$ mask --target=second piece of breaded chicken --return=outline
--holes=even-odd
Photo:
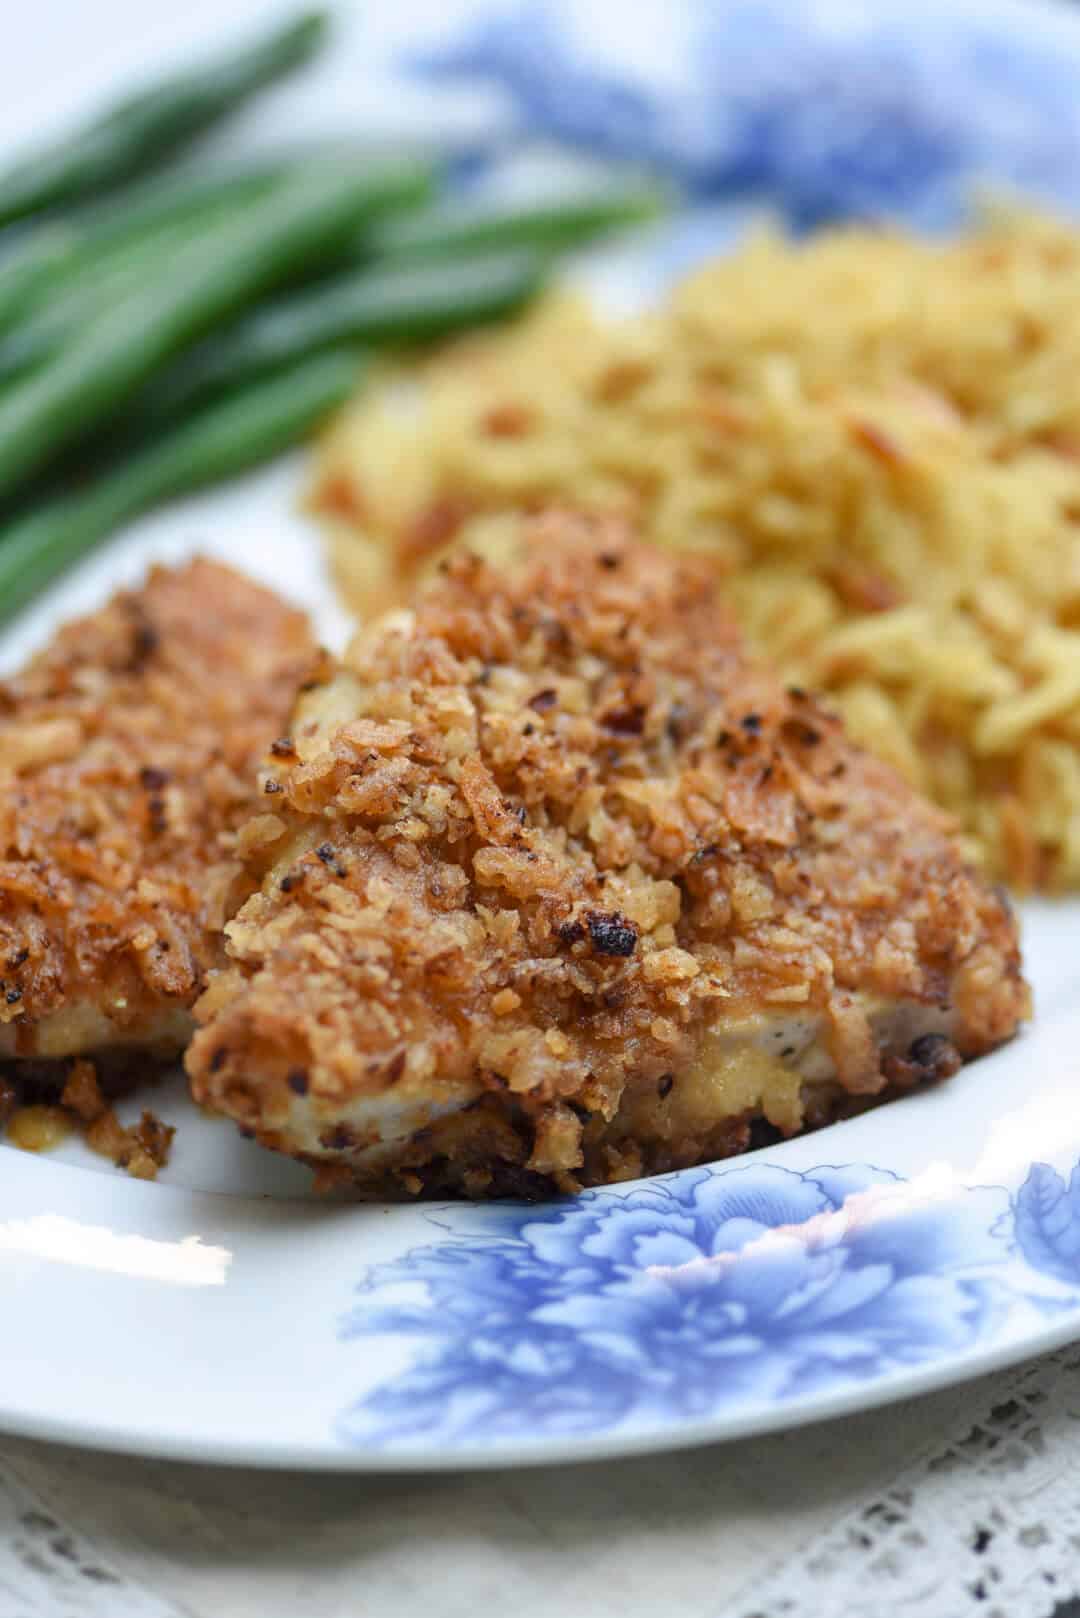
[[[316,651],[305,616],[231,568],[200,559],[178,569],[154,568],[143,588],[118,594],[101,612],[67,625],[22,674],[0,683],[0,1062],[37,1063],[83,1054],[146,1048],[175,1055],[191,1032],[190,1007],[223,949],[222,931],[239,872],[231,836],[252,811],[258,763],[281,728]]]
[[[214,980],[196,1011],[203,1025],[187,1057],[196,1098],[229,1114],[266,1144],[371,1187],[542,1194],[718,1158],[746,1148],[756,1122],[785,1136],[839,1114],[861,1099],[941,1077],[1010,1036],[1029,1006],[1009,907],[962,861],[944,818],[884,765],[849,744],[838,720],[748,661],[704,571],[628,540],[619,527],[563,517],[540,522],[523,565],[504,573],[463,555],[412,612],[394,613],[357,637],[337,678],[302,699],[262,817],[243,833],[260,889],[227,930],[233,966]]]

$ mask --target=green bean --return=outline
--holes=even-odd
[[[154,164],[239,107],[258,91],[310,58],[323,40],[327,20],[322,12],[307,12],[242,50],[161,81],[118,102],[83,126],[20,160],[0,174],[0,225],[22,218],[44,209],[71,203],[125,181]]]
[[[623,226],[655,218],[671,205],[671,195],[655,184],[613,182],[583,187],[543,199],[518,202],[443,201],[405,217],[387,219],[357,243],[359,253],[397,260],[456,256],[480,250],[497,250],[518,245],[554,249],[567,248]]]
[[[315,163],[322,167],[334,162],[353,171],[366,164],[374,189],[386,186],[385,207],[417,206],[430,200],[438,165],[413,153],[374,152],[354,142],[321,143],[309,149],[293,149],[251,165],[193,173],[190,166],[145,180],[100,204],[85,208],[65,222],[80,239],[91,262],[153,243],[157,232],[180,222],[190,223],[228,207],[239,208]],[[41,229],[58,229],[55,222]]]
[[[53,500],[0,531],[0,623],[10,619],[57,577],[121,525],[166,500],[235,475],[275,455],[306,434],[349,395],[357,382],[359,358],[339,352],[312,357],[231,395],[158,438],[104,474],[88,490]]]
[[[143,242],[103,256],[100,261],[87,263],[78,276],[56,276],[51,295],[38,307],[27,310],[14,329],[0,339],[0,387],[36,368],[101,312],[104,303],[126,298],[145,276],[149,260],[152,272],[154,257],[163,257],[191,239],[195,227],[187,220],[161,228],[154,236],[152,246]],[[211,228],[229,218],[233,210],[224,203],[216,216],[199,217],[198,228]]]
[[[49,362],[0,396],[0,500],[5,498],[74,440],[91,434],[178,351],[299,268],[338,251],[370,207],[371,181],[366,173],[352,173],[335,164],[312,165],[222,227],[178,249],[148,282],[118,306],[108,307]]]
[[[385,344],[423,341],[508,314],[526,303],[542,286],[547,266],[546,257],[523,250],[442,263],[380,268],[334,276],[264,304],[181,359],[136,401],[135,420],[143,425],[176,417],[198,400],[306,354],[345,344]]]
[[[238,208],[281,181],[289,170],[282,161],[258,167],[163,183],[159,179],[124,194],[123,199],[61,221],[55,218],[34,229],[0,258],[0,334],[8,330],[17,321],[41,307],[60,287],[81,282],[143,242],[179,222],[191,223],[197,217],[230,207]]]
[[[50,286],[59,278],[73,251],[75,236],[68,226],[52,225],[34,233],[32,239],[7,255],[0,265],[0,332],[6,331],[41,301]]]
[[[63,276],[40,308],[27,313],[16,329],[0,340],[0,385],[40,365],[98,313],[103,303],[125,298],[142,280],[156,274],[176,250],[196,235],[226,223],[237,210],[271,188],[265,172],[258,187],[255,176],[237,177],[231,185],[206,190],[198,206],[193,198],[186,208],[162,214],[156,228],[122,239],[93,261],[85,262],[79,274]],[[417,205],[431,193],[433,169],[416,161],[386,159],[372,164],[367,174],[370,192],[365,215],[374,219],[393,209]],[[290,171],[278,169],[276,182],[280,187]],[[299,165],[294,162],[291,173],[300,173]]]

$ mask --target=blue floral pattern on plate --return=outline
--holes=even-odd
[[[948,224],[961,212],[970,179],[985,174],[1069,204],[1080,202],[1080,103],[1075,92],[1080,57],[1059,28],[1040,30],[1034,6],[1023,29],[971,5],[912,14],[910,5],[890,0],[859,8],[832,0],[809,0],[796,8],[786,0],[650,0],[620,13],[619,28],[603,27],[603,10],[569,0],[522,0],[484,11],[450,41],[412,56],[406,66],[436,82],[482,79],[500,88],[511,101],[518,138],[544,137],[601,157],[642,161],[678,177],[698,197],[749,191],[772,198],[800,226],[831,218],[901,215],[922,225]]]
[[[510,1205],[448,1214],[450,1236],[372,1270],[340,1332],[347,1343],[392,1333],[420,1346],[406,1371],[369,1391],[343,1413],[338,1427],[344,1442],[372,1446],[493,1443],[533,1434],[551,1438],[694,1422],[733,1408],[791,1401],[949,1358],[993,1338],[1018,1307],[1046,1313],[1076,1302],[1080,1276],[1080,1168],[1067,1187],[1047,1165],[1034,1165],[1016,1198],[996,1187],[954,1188],[945,1195],[867,1165],[826,1166],[801,1173],[757,1163],[734,1169],[689,1171],[627,1191],[601,1189],[546,1209]],[[1067,1296],[1041,1277],[1073,1288]]]

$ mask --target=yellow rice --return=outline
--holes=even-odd
[[[894,761],[911,780],[954,812],[986,867],[1020,887],[1080,887],[1080,235],[1037,216],[1009,216],[949,245],[854,229],[822,235],[799,247],[769,235],[697,272],[649,317],[610,323],[568,296],[554,296],[513,327],[463,340],[418,366],[389,368],[340,418],[321,449],[311,501],[329,520],[337,578],[359,612],[398,595],[453,541],[497,546],[521,510],[552,504],[628,512],[655,542],[714,554],[750,640],[796,682],[825,690],[859,739]]]

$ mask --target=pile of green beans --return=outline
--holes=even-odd
[[[661,212],[668,199],[654,185],[619,180],[528,203],[467,203],[439,198],[437,165],[414,157],[375,157],[353,148],[293,154],[232,170],[149,179],[144,175],[283,74],[309,60],[326,34],[326,17],[310,11],[243,50],[132,95],[69,136],[0,171],[0,225],[44,214],[41,222],[0,233],[0,513],[0,623],[9,619],[53,579],[124,522],[162,501],[228,477],[278,453],[310,431],[356,387],[371,348],[415,344],[516,312],[544,286],[555,254]],[[41,499],[50,486],[72,491]]]
[[[38,229],[20,246],[10,249],[0,261],[0,336],[32,312],[48,304],[53,295],[79,286],[84,276],[92,276],[131,249],[149,249],[164,232],[180,221],[196,222],[203,212],[241,208],[282,177],[282,164],[196,180],[147,186],[147,195],[137,194],[92,215],[89,222],[58,219]]]
[[[203,342],[175,365],[139,402],[144,422],[175,418],[208,396],[270,372],[307,354],[343,346],[421,342],[500,318],[522,307],[544,285],[547,259],[524,248],[438,265],[373,266],[372,270],[335,275],[314,286],[265,302],[216,338]]]
[[[115,408],[179,351],[322,252],[333,252],[354,228],[368,197],[367,176],[333,164],[321,171],[310,165],[272,194],[239,213],[218,230],[199,237],[165,257],[155,277],[146,279],[126,302],[106,306],[46,364],[0,396],[0,500],[86,430],[87,423]]]
[[[323,184],[338,185],[347,174],[353,175],[347,189],[354,200],[344,203],[343,224],[323,241],[312,241],[307,255],[284,266],[289,275],[351,248],[358,226],[388,210],[421,204],[430,194],[434,178],[429,165],[407,160],[366,163],[337,157],[297,163],[272,175],[241,175],[214,188],[205,187],[185,208],[178,201],[152,232],[114,242],[92,256],[86,251],[77,274],[66,274],[43,305],[27,313],[16,328],[0,339],[0,386],[36,368],[76,339],[96,310],[128,298],[141,287],[163,280],[175,254],[192,244],[198,253],[220,240],[226,253],[229,221],[253,220],[255,230],[266,230],[267,254],[279,253],[275,232],[288,207],[285,197],[290,191],[300,196]]]

